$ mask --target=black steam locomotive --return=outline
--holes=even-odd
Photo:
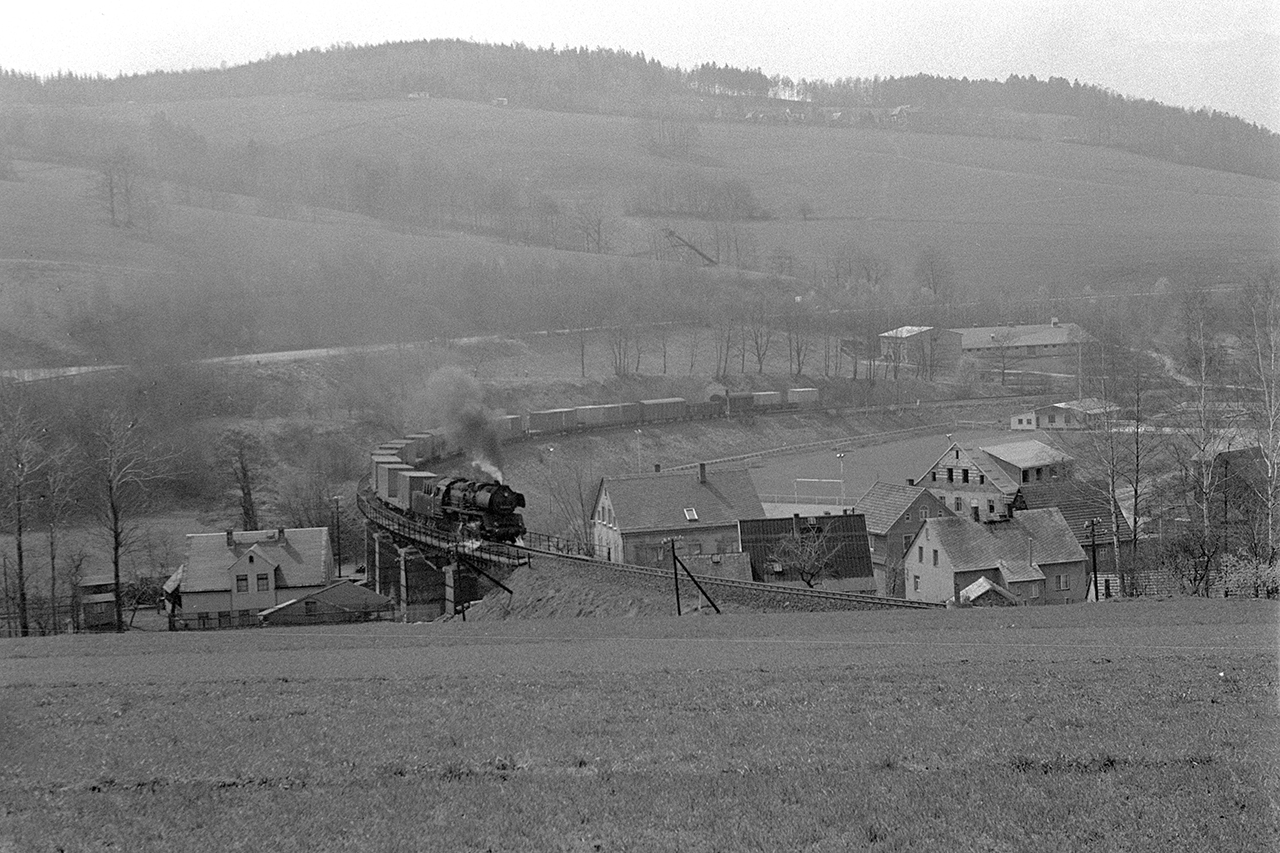
[[[412,492],[409,511],[446,534],[464,539],[480,539],[510,543],[514,543],[526,533],[522,517],[517,510],[526,506],[525,497],[504,484],[493,482],[481,482],[454,477],[439,477],[422,483],[422,490]]]

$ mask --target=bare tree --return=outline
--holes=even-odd
[[[244,429],[229,429],[219,437],[218,456],[232,479],[239,501],[242,529],[247,531],[259,529],[259,521],[254,492],[255,485],[259,479],[261,469],[265,463],[265,452],[260,436]]]
[[[45,459],[39,441],[43,425],[32,407],[19,393],[0,398],[0,450],[3,454],[0,471],[15,547],[15,582],[20,634],[27,637],[30,630],[27,594],[24,540],[28,505]]]
[[[1258,556],[1259,566],[1274,567],[1280,548],[1277,505],[1280,500],[1280,293],[1278,289],[1280,273],[1272,263],[1258,275],[1246,290],[1244,312],[1245,375],[1250,385],[1252,399],[1248,406],[1249,417],[1256,432],[1265,474],[1257,489],[1264,520],[1263,540],[1266,546]]]
[[[74,512],[78,505],[80,469],[74,447],[69,444],[62,444],[47,452],[43,468],[42,491],[39,497],[39,512],[47,534],[49,555],[51,624],[53,632],[57,633],[58,619],[57,590],[58,570],[58,533],[64,521]]]
[[[124,631],[122,605],[121,560],[138,544],[141,531],[136,518],[149,504],[155,487],[173,475],[171,469],[175,456],[149,437],[137,420],[121,410],[106,410],[90,430],[86,462],[95,515],[109,542],[116,594],[115,603],[117,631]]]
[[[810,589],[824,576],[834,576],[836,565],[833,558],[839,548],[829,535],[829,529],[802,524],[795,527],[790,534],[782,538],[769,549],[769,559],[779,564],[786,574],[796,574]]]
[[[914,270],[916,281],[936,299],[944,300],[950,298],[955,285],[955,272],[950,262],[942,252],[934,246],[926,246],[919,255]]]
[[[610,236],[611,222],[600,199],[581,200],[573,209],[573,226],[582,239],[584,252],[603,254],[610,252]]]

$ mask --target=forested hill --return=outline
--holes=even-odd
[[[888,121],[908,132],[1066,141],[1118,148],[1167,161],[1280,180],[1280,136],[1266,128],[1205,107],[1194,111],[1125,96],[1102,87],[1056,77],[1012,76],[1003,81],[958,79],[927,75],[799,81],[761,71],[707,63],[686,71],[625,50],[494,45],[455,40],[433,40],[354,47],[347,45],[277,56],[241,66],[105,78],[61,74],[47,79],[15,70],[0,70],[0,104],[149,102],[296,94],[358,100],[424,95],[487,102],[502,98],[511,106],[569,112],[679,118],[872,125]]]

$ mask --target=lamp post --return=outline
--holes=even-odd
[[[835,454],[837,459],[839,460],[840,468],[841,492],[841,506],[843,507],[846,499],[844,462],[845,452],[840,451]]]
[[[337,576],[342,577],[341,565],[342,561],[341,538],[341,522],[339,504],[341,495],[333,495],[331,499],[333,503],[333,523],[335,543],[335,563],[337,570]]]

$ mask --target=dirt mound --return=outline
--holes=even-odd
[[[497,590],[470,606],[466,615],[466,621],[491,621],[515,618],[530,619],[644,617],[675,615],[675,601],[672,593],[623,576],[612,578],[602,576],[596,571],[573,566],[572,561],[553,561],[541,560],[534,565],[518,568],[505,582],[513,594]],[[697,599],[696,593],[682,585],[686,615],[704,611],[689,608]]]

